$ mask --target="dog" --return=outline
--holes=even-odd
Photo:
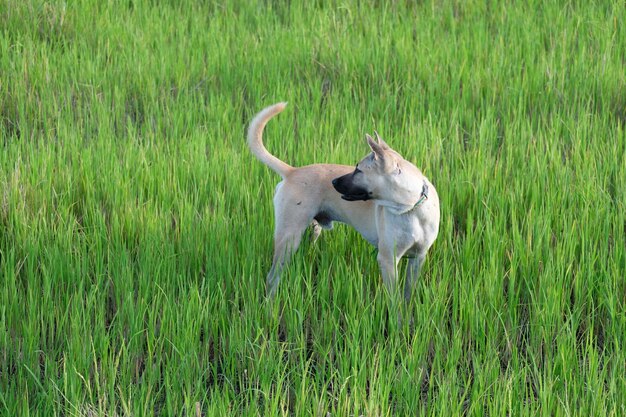
[[[366,139],[371,152],[357,163],[356,167],[331,164],[316,164],[300,167],[293,167],[267,152],[262,140],[263,130],[269,120],[284,110],[287,103],[278,103],[264,109],[255,116],[248,129],[247,142],[253,154],[262,162],[281,176],[282,180],[276,187],[273,201],[275,210],[274,253],[272,266],[267,276],[266,291],[269,298],[273,297],[279,284],[281,272],[299,246],[304,232],[310,224],[313,228],[313,240],[317,239],[322,229],[331,229],[334,220],[351,225],[370,243],[378,249],[377,259],[386,289],[393,295],[397,289],[398,263],[402,257],[409,257],[404,290],[404,299],[409,301],[413,283],[418,276],[427,253],[437,237],[440,219],[439,199],[435,188],[416,166],[406,160],[375,133],[376,139],[366,134]]]

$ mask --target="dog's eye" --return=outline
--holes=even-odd
[[[400,175],[402,172],[399,166],[397,166],[396,169],[395,175]]]

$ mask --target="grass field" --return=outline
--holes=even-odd
[[[299,416],[624,416],[626,412],[626,9],[621,1],[277,1],[43,1],[2,0],[0,14],[0,416],[294,415]],[[442,200],[442,225],[406,312],[413,321],[399,326],[389,310],[373,249],[347,226],[338,225],[314,245],[305,243],[284,275],[274,304],[264,299],[264,280],[271,263],[273,220],[271,196],[279,177],[256,160],[246,147],[244,133],[251,116],[265,106],[284,99],[291,104],[266,129],[265,142],[270,151],[294,166],[325,161],[352,165],[368,151],[362,135],[375,130],[433,181]]]

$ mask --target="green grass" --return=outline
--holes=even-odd
[[[0,11],[0,416],[92,415],[96,416],[196,415],[196,402],[205,416],[234,415],[620,416],[626,414],[626,74],[626,10],[622,2],[348,1],[121,2],[3,0]],[[253,158],[243,136],[250,118],[265,106],[284,99],[291,105],[266,128],[266,147],[294,166],[322,161],[353,164],[368,151],[362,135],[375,130],[434,181],[443,204],[440,234],[428,258],[407,313],[415,327],[398,326],[388,307],[372,248],[345,225],[302,247],[282,281],[274,304],[264,300],[264,281],[271,262],[273,219],[271,197],[279,177]]]

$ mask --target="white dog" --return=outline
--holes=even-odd
[[[438,235],[440,216],[439,199],[434,186],[416,167],[391,148],[376,134],[376,140],[366,135],[371,152],[354,167],[342,165],[318,164],[301,167],[292,167],[269,153],[263,145],[262,134],[266,123],[285,108],[286,103],[279,103],[261,110],[252,121],[248,131],[248,145],[258,159],[279,174],[283,180],[277,185],[274,198],[275,214],[274,255],[272,266],[267,277],[267,296],[273,296],[279,283],[281,271],[299,245],[303,234],[308,225],[313,225],[315,239],[323,228],[330,229],[334,220],[352,225],[365,239],[378,248],[377,258],[385,285],[390,293],[396,293],[397,265],[402,256],[409,257],[404,294],[406,300],[410,299],[412,284],[418,275],[426,254]]]

